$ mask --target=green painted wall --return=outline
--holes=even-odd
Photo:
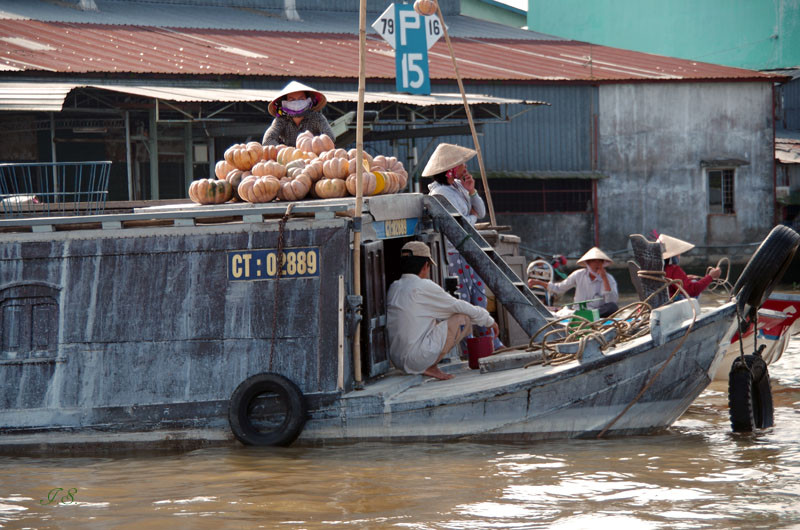
[[[469,17],[493,22],[518,28],[522,28],[527,24],[526,15],[498,6],[488,4],[481,0],[461,0],[461,14]],[[492,37],[490,34],[485,37]]]
[[[800,0],[529,0],[528,26],[530,30],[598,44],[674,57],[752,69],[770,69],[800,66]]]

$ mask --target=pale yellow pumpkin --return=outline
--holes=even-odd
[[[286,176],[293,178],[302,172],[305,168],[307,163],[305,159],[300,159],[289,162],[286,166]]]
[[[284,165],[285,165],[294,160],[306,158],[311,158],[314,156],[313,153],[309,154],[295,147],[288,146],[283,148],[279,151],[277,156],[276,161]]]
[[[331,149],[323,152],[318,155],[318,159],[319,158],[324,161],[330,160],[334,158],[348,158],[347,151],[341,148],[337,148],[335,149]]]
[[[302,173],[307,175],[313,183],[319,180],[324,176],[323,168],[325,163],[318,159],[316,159],[306,164],[302,172]]]
[[[315,183],[314,189],[318,197],[323,198],[339,198],[343,197],[347,194],[347,190],[345,180],[338,178],[331,179],[329,178],[323,178]]]

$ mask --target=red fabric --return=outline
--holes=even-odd
[[[691,297],[696,297],[714,280],[709,274],[698,280],[691,280],[679,265],[667,265],[664,270],[666,278],[674,280],[682,280],[683,288]],[[674,294],[677,288],[671,285],[669,288],[670,297]]]

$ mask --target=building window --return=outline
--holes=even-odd
[[[719,170],[708,170],[709,196],[709,212],[713,214],[735,214],[734,199],[734,169],[721,169]]]
[[[592,180],[576,178],[530,179],[522,178],[491,178],[490,185],[494,209],[498,213],[580,213],[592,211]]]

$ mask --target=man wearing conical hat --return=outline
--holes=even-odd
[[[432,178],[433,182],[428,186],[430,195],[439,195],[445,197],[461,215],[473,225],[486,214],[485,204],[475,188],[475,182],[465,164],[478,153],[472,149],[448,143],[440,143],[423,169],[422,176]],[[446,240],[448,275],[458,277],[458,294],[461,299],[479,307],[486,308],[487,302],[484,282],[464,259],[451,241]],[[474,332],[476,336],[486,335],[486,328],[474,327]],[[503,348],[503,344],[496,335],[493,339],[495,349]],[[462,355],[466,355],[466,343],[461,345]]]
[[[692,297],[698,297],[712,282],[720,277],[722,270],[718,267],[711,268],[705,276],[701,277],[693,275],[689,275],[678,265],[680,255],[692,249],[695,245],[671,236],[664,234],[660,234],[656,240],[662,245],[662,257],[664,260],[664,272],[666,278],[680,281],[684,290]],[[669,292],[670,296],[674,295],[678,289],[675,285],[669,285]]]
[[[334,141],[335,137],[327,120],[320,111],[326,104],[326,98],[322,93],[308,86],[293,80],[281,90],[280,94],[269,103],[268,110],[269,114],[275,117],[270,127],[266,130],[262,140],[262,145],[280,145],[295,146],[297,136],[302,132],[309,131],[315,136],[326,134]]]
[[[619,295],[616,281],[613,276],[607,273],[605,267],[613,262],[604,252],[597,247],[593,247],[577,261],[577,265],[584,267],[573,272],[564,280],[560,282],[546,282],[533,278],[528,279],[529,288],[536,285],[546,288],[551,292],[557,294],[562,294],[575,287],[574,303],[587,301],[586,307],[590,309],[597,309],[600,317],[606,317],[617,311]]]

